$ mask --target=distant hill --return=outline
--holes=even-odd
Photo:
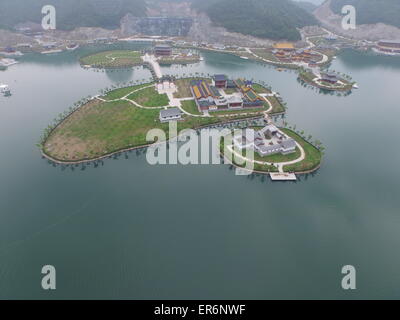
[[[294,0],[292,1],[299,2],[308,2],[313,4],[317,6],[321,5],[322,3],[326,1],[327,0]]]
[[[135,16],[146,16],[146,10],[145,0],[0,0],[0,28],[12,29],[16,24],[30,21],[31,22],[40,23],[42,19],[41,8],[45,5],[55,5],[57,16],[57,28],[63,30],[70,30],[79,27],[93,27],[114,28],[119,27],[121,18],[128,12]]]
[[[312,13],[318,6],[311,2],[305,1],[295,1],[296,5],[305,10],[308,12]]]
[[[314,16],[290,0],[193,0],[193,7],[206,12],[214,24],[226,28],[228,31],[235,32],[262,38],[277,39],[285,39],[293,41],[301,39],[299,31],[295,28],[299,28],[310,25],[317,25],[318,23]]]
[[[400,0],[331,0],[331,8],[334,13],[340,14],[341,10],[344,5],[352,5],[356,8],[357,12],[357,24],[369,24],[382,23],[398,27],[400,27]]]

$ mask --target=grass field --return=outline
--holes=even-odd
[[[253,84],[252,87],[256,93],[261,94],[265,93],[266,94],[270,94],[271,92],[270,90],[258,84]]]
[[[128,67],[138,65],[143,62],[140,52],[135,51],[123,50],[117,50],[113,51],[108,51],[102,52],[84,57],[79,60],[82,65],[89,65],[93,67],[102,68],[109,68]]]
[[[168,106],[169,104],[169,100],[167,95],[165,94],[159,94],[155,88],[154,87],[150,87],[133,93],[127,97],[128,99],[133,100],[139,104],[145,107],[159,107]]]
[[[279,62],[279,61],[272,52],[269,51],[265,49],[253,49],[252,52],[258,56],[264,59],[271,60],[269,61]]]
[[[123,88],[118,89],[111,91],[104,96],[102,98],[106,100],[113,100],[120,99],[125,96],[134,91],[140,89],[144,87],[147,87],[153,84],[154,83],[146,83],[148,84],[144,84],[135,86],[131,86]]]
[[[200,113],[194,100],[190,100],[186,101],[181,101],[181,105],[183,109],[189,113],[196,115],[202,115],[202,113]]]
[[[285,107],[282,104],[276,97],[267,97],[266,99],[271,103],[273,108],[272,109],[269,113],[273,114],[282,113],[286,111]]]
[[[284,167],[284,172],[300,172],[312,170],[318,167],[322,160],[322,154],[319,150],[296,133],[288,129],[283,129],[284,133],[296,140],[303,148],[307,157],[301,162],[292,165],[288,165]]]
[[[139,146],[151,143],[146,141],[146,135],[148,131],[154,128],[158,128],[163,130],[168,134],[168,123],[160,123],[159,118],[159,110],[143,109],[132,106],[128,101],[104,102],[97,100],[93,100],[82,107],[65,120],[54,130],[45,143],[43,149],[45,153],[56,159],[66,161],[77,161],[85,159],[91,159],[102,156],[120,150],[136,146]],[[191,117],[187,116],[183,121],[178,122],[178,130],[190,128],[196,128],[201,126],[220,122],[220,120],[215,118],[207,118]]]
[[[200,61],[200,56],[198,55],[194,55],[192,56],[177,56],[165,57],[161,57],[158,61],[160,65],[164,65],[181,64],[191,64],[196,63]]]

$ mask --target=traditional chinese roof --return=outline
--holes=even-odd
[[[176,117],[181,115],[181,111],[177,108],[168,108],[170,109],[162,110],[160,112],[160,117],[163,118]]]
[[[228,79],[226,75],[221,74],[217,74],[213,76],[214,81],[227,81]]]
[[[276,43],[274,46],[274,48],[278,49],[287,50],[293,50],[295,49],[293,44],[291,43]]]

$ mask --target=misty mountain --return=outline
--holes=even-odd
[[[43,17],[41,10],[44,5],[54,5],[56,9],[57,23],[57,29],[68,30],[78,27],[93,27],[114,28],[119,27],[120,20],[126,13],[130,13],[135,16],[146,16],[146,6],[144,0],[0,0],[0,27],[11,29],[19,23],[31,21],[30,22],[40,23]]]
[[[296,5],[305,10],[308,12],[312,13],[318,6],[311,2],[305,1],[295,1]]]
[[[263,38],[278,39],[297,40],[301,39],[299,31],[295,28],[300,28],[305,26],[318,24],[313,15],[289,0],[197,0],[193,0],[193,7],[206,12],[214,24],[225,28],[229,31]]]
[[[369,24],[382,23],[398,27],[400,27],[400,0],[331,0],[331,8],[334,13],[340,14],[343,6],[348,5],[352,5],[356,8],[357,14],[357,23],[362,24]]]

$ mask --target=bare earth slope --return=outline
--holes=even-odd
[[[374,41],[384,39],[400,39],[400,28],[399,28],[381,23],[375,24],[371,24],[357,25],[357,28],[354,30],[346,30],[342,29],[341,25],[342,17],[336,14],[331,10],[330,5],[331,0],[328,0],[313,12],[318,20],[322,23],[324,27],[336,33],[344,36],[353,38],[358,39],[364,39]]]

